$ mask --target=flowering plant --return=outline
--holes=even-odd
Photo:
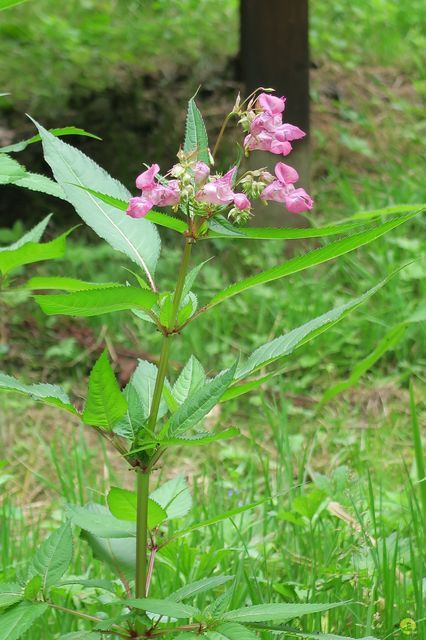
[[[126,188],[78,150],[60,140],[56,135],[37,124],[45,155],[56,182],[44,178],[36,184],[73,205],[82,219],[102,238],[136,265],[133,284],[86,282],[70,278],[32,277],[25,285],[8,278],[8,287],[44,292],[33,297],[46,314],[85,317],[127,310],[162,333],[162,344],[157,365],[140,359],[127,386],[121,390],[105,350],[90,373],[84,406],[75,405],[60,385],[26,384],[9,375],[0,374],[0,390],[23,394],[76,416],[108,442],[128,466],[135,479],[136,491],[111,486],[105,504],[67,505],[66,522],[40,545],[27,571],[0,586],[0,640],[16,640],[48,612],[78,618],[79,630],[61,637],[71,640],[109,638],[137,639],[170,636],[188,640],[197,635],[208,640],[255,640],[257,631],[284,632],[304,636],[303,615],[326,611],[342,604],[329,602],[263,603],[248,597],[238,608],[230,606],[238,585],[238,577],[218,574],[212,565],[201,579],[166,592],[156,577],[157,559],[167,563],[167,548],[195,531],[268,504],[270,497],[177,528],[169,523],[188,517],[192,499],[185,479],[179,476],[152,490],[151,479],[171,448],[199,447],[238,436],[238,427],[206,428],[205,419],[214,406],[247,393],[282,371],[282,360],[321,333],[329,329],[373,295],[386,279],[363,294],[258,347],[246,358],[235,357],[234,364],[209,378],[199,360],[193,355],[173,381],[170,363],[171,343],[201,315],[250,288],[279,279],[343,255],[385,234],[416,215],[411,213],[365,228],[360,220],[308,229],[275,229],[242,226],[252,215],[252,200],[282,202],[290,212],[298,213],[312,209],[313,201],[303,188],[296,188],[297,172],[289,165],[278,161],[273,176],[265,168],[244,172],[241,162],[220,173],[213,173],[220,140],[229,118],[237,116],[246,134],[242,147],[246,154],[259,149],[286,156],[291,150],[291,142],[305,135],[299,128],[282,122],[285,100],[261,89],[241,103],[239,99],[226,119],[211,154],[203,119],[193,99],[189,100],[185,141],[175,165],[163,176],[157,163],[145,169],[135,181],[142,194],[133,198]],[[342,235],[340,239],[235,282],[199,306],[195,286],[203,263],[190,267],[193,246],[212,238],[227,242],[241,239],[275,241],[298,238],[320,238]],[[72,527],[80,529],[96,557],[107,563],[117,577],[112,596],[97,596],[98,616],[67,606],[66,584],[61,581],[72,560]],[[45,222],[17,245],[0,251],[0,271],[4,279],[14,266],[63,255],[65,238],[54,241],[54,255],[39,241]],[[182,257],[173,291],[163,291],[155,275],[161,244],[157,227],[165,227],[179,234],[183,245]],[[208,601],[199,595],[211,592],[216,595]],[[170,206],[168,214],[156,209]],[[86,578],[74,578],[84,586]],[[50,288],[61,293],[46,293]]]

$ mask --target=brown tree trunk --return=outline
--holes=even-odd
[[[240,66],[242,80],[248,93],[260,86],[274,88],[278,95],[287,97],[284,120],[298,126],[309,134],[309,58],[308,35],[308,0],[241,0],[240,14],[241,19]],[[301,141],[295,141],[293,151],[287,159],[257,152],[249,160],[249,166],[262,164],[273,168],[276,161],[282,160],[296,167],[300,175],[300,185],[309,191],[310,183],[310,153],[309,136]],[[293,216],[282,217],[282,208],[270,206],[257,212],[267,223],[283,225],[301,223],[304,219]]]

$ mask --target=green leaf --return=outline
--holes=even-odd
[[[356,365],[348,379],[340,381],[328,389],[324,394],[319,406],[323,406],[327,402],[328,402],[337,395],[357,384],[359,380],[382,356],[386,352],[400,342],[406,330],[406,323],[400,323],[389,330],[376,346],[374,350],[365,358]]]
[[[8,607],[22,600],[24,596],[23,591],[20,585],[16,583],[0,583],[0,609]]]
[[[0,271],[5,274],[17,267],[32,263],[63,257],[66,251],[66,237],[70,234],[73,228],[60,236],[49,242],[40,244],[32,242],[28,242],[15,249],[7,248],[0,252]]]
[[[96,426],[111,431],[115,423],[119,421],[127,411],[127,403],[124,396],[121,392],[110,364],[105,350],[95,364],[89,376],[88,391],[88,395],[82,416],[82,420],[87,424]]]
[[[0,391],[9,391],[21,393],[31,396],[35,400],[64,409],[74,414],[79,414],[71,403],[65,391],[60,387],[56,385],[46,384],[32,384],[28,385],[21,382],[13,377],[0,372]]]
[[[228,611],[222,616],[222,620],[230,620],[234,622],[251,623],[270,621],[285,621],[305,615],[315,613],[326,611],[347,604],[343,602],[341,603],[327,603],[323,604],[319,603],[296,604],[292,603],[278,603],[254,605],[234,610]]]
[[[101,538],[127,538],[136,536],[136,527],[131,523],[116,518],[105,508],[100,505],[94,505],[90,504],[83,507],[72,505],[66,505],[66,514],[73,524],[90,533]]]
[[[28,580],[25,586],[24,592],[24,596],[25,600],[35,600],[39,594],[42,588],[42,577],[39,575],[35,575]]]
[[[217,576],[214,576],[210,578],[204,578],[195,582],[186,585],[174,592],[168,598],[177,602],[187,598],[196,596],[207,591],[214,589],[234,579],[234,576],[221,575]]]
[[[184,145],[184,152],[189,153],[194,152],[194,159],[210,164],[210,159],[208,149],[208,139],[205,125],[201,114],[196,105],[194,98],[191,98],[188,103],[185,138]]]
[[[217,403],[231,383],[235,374],[237,366],[237,361],[232,367],[224,371],[201,387],[191,396],[187,398],[179,408],[172,416],[164,428],[164,438],[167,439],[184,433],[201,421]]]
[[[224,226],[222,221],[218,221],[213,218],[209,222],[209,232],[201,238],[209,238],[259,240],[282,240],[303,239],[325,237],[347,233],[349,231],[359,228],[362,222],[357,221],[321,227],[295,228],[278,228],[234,227],[229,228]]]
[[[125,601],[126,606],[132,607],[155,614],[162,616],[187,619],[200,614],[200,610],[194,607],[169,600],[164,599],[144,598],[138,599],[129,599]]]
[[[129,382],[129,384],[133,386],[137,393],[139,398],[145,419],[149,417],[151,409],[154,391],[158,370],[154,364],[144,360],[138,360],[138,364]],[[158,418],[163,417],[167,412],[167,405],[163,399],[162,399],[160,403],[158,414]]]
[[[130,536],[128,532],[123,534],[123,537],[113,538],[104,538],[83,529],[81,537],[86,540],[91,548],[94,557],[110,566],[117,576],[125,575],[129,580],[134,578],[136,562],[135,528]],[[90,504],[84,510],[93,515],[112,517],[106,507],[98,504]],[[106,530],[105,519],[104,522],[104,531]],[[103,524],[98,521],[98,526]],[[89,526],[94,526],[92,521]],[[110,520],[107,526],[111,526]],[[82,516],[79,513],[77,517]]]
[[[402,204],[369,211],[362,211],[354,214],[347,219],[353,221],[363,222],[382,217],[392,215],[399,215],[413,211],[420,212],[426,210],[426,203]]]
[[[45,218],[29,231],[14,243],[6,247],[0,247],[0,252],[4,251],[17,249],[29,242],[33,242],[34,243],[38,242],[41,238],[53,214],[48,214]]]
[[[183,476],[176,476],[176,477],[164,483],[150,494],[151,498],[162,507],[166,514],[168,520],[184,517],[190,510],[192,506],[192,498],[186,481]]]
[[[113,516],[121,520],[136,522],[137,516],[137,493],[116,487],[111,487],[107,499],[109,508]],[[148,499],[148,525],[149,529],[153,529],[163,522],[168,517],[166,512],[154,499]]]
[[[211,640],[258,640],[258,636],[250,629],[236,622],[227,622],[219,625],[213,629],[207,632],[207,637]]]
[[[187,224],[183,221],[170,215],[155,211],[151,211],[143,218],[160,226],[174,230],[180,233],[184,233],[187,229]],[[128,200],[122,200],[105,194],[81,185],[75,185],[99,199],[103,202],[113,207],[122,211],[126,211],[128,207]]]
[[[34,298],[46,315],[64,315],[78,317],[87,317],[136,308],[148,310],[155,304],[157,297],[155,293],[135,287],[119,285],[109,287],[98,286],[94,288],[65,294],[57,294],[35,295]]]
[[[25,632],[31,628],[34,622],[46,612],[48,605],[44,603],[23,602],[6,611],[0,618],[0,640],[18,640]]]
[[[193,531],[209,526],[213,525],[255,508],[271,500],[273,498],[268,497],[230,510],[217,515],[211,518],[195,524],[177,532],[167,541],[169,542],[178,539],[187,535]]]
[[[58,583],[70,565],[72,558],[72,537],[70,523],[67,522],[49,536],[42,544],[36,552],[31,564],[30,571],[30,576],[40,575],[42,579],[41,587],[44,593],[50,587]]]
[[[55,178],[64,191],[68,200],[82,218],[100,237],[104,239],[115,249],[125,254],[145,271],[152,288],[155,289],[153,277],[160,250],[160,239],[155,226],[146,219],[133,219],[126,215],[118,214],[115,208],[102,202],[91,194],[75,185],[87,186],[98,191],[123,200],[129,200],[131,195],[124,186],[110,176],[93,161],[76,149],[49,133],[46,129],[35,123],[39,130],[42,139],[45,158],[52,170]]]
[[[133,385],[129,382],[125,388],[123,394],[127,402],[127,410],[123,417],[114,425],[113,430],[116,434],[129,440],[134,441],[146,422],[146,417],[142,403],[137,391]]]
[[[20,178],[10,182],[12,185],[38,192],[41,192],[58,198],[63,200],[67,200],[64,192],[60,185],[51,179],[43,175],[27,172],[26,174]]]
[[[75,632],[71,632],[60,636],[60,640],[100,640],[102,636],[99,633],[87,631],[79,631]]]
[[[182,370],[172,389],[173,396],[178,403],[180,405],[192,394],[205,384],[206,376],[203,367],[196,357],[192,355]]]
[[[226,289],[216,294],[206,307],[211,308],[227,299],[252,287],[279,279],[335,258],[350,252],[382,236],[391,230],[413,218],[418,213],[413,213],[388,222],[366,231],[347,237],[303,255],[292,259],[281,265],[277,266],[244,279],[230,286]]]
[[[119,283],[104,283],[88,282],[73,278],[57,276],[48,277],[34,277],[29,279],[25,284],[25,289],[36,290],[47,290],[54,289],[68,291],[74,291],[89,290],[99,288],[104,288],[119,287],[124,286]]]
[[[203,266],[212,260],[212,257],[199,264],[189,271],[185,278],[184,285],[182,293],[182,298],[189,294],[196,279]]]
[[[0,184],[8,184],[12,183],[16,180],[24,177],[26,173],[26,169],[22,165],[12,158],[5,154],[0,154]]]
[[[55,136],[78,135],[93,138],[97,140],[102,140],[99,137],[82,129],[72,126],[67,127],[51,129],[48,132]],[[28,139],[0,148],[0,151],[6,153],[19,152],[25,149],[29,145],[41,141],[41,135],[36,135]],[[4,0],[0,0],[0,4]]]
[[[212,433],[210,432],[199,432],[189,435],[177,436],[174,438],[170,438],[159,441],[158,444],[165,447],[174,446],[185,446],[190,447],[203,446],[215,442],[232,438],[240,435],[240,430],[234,426],[220,431]]]
[[[346,303],[328,311],[285,334],[259,347],[244,361],[238,367],[235,376],[236,380],[240,380],[279,359],[289,355],[301,346],[312,340],[319,335],[332,327],[339,322],[351,312],[365,302],[387,283],[396,272],[389,276],[360,296]],[[222,400],[228,399],[226,392]]]

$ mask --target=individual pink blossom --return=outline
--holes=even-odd
[[[160,168],[158,164],[153,164],[145,171],[139,175],[136,179],[136,187],[142,190],[154,186],[155,182],[154,181],[156,176],[159,172]]]
[[[287,208],[289,212],[294,213],[300,213],[312,209],[314,203],[313,200],[306,192],[303,188],[294,189],[293,185],[291,185],[292,188],[288,194],[285,203]]]
[[[234,196],[233,202],[236,208],[240,210],[246,210],[251,209],[251,203],[247,196],[243,193],[235,193]]]
[[[194,178],[196,183],[199,184],[203,182],[207,179],[210,174],[210,167],[205,163],[201,161],[199,161],[195,164],[194,171]]]
[[[257,99],[257,107],[262,110],[272,115],[276,115],[282,113],[285,108],[285,97],[280,98],[266,93],[261,93]]]
[[[282,125],[282,118],[280,114],[276,115],[272,115],[267,112],[262,112],[255,117],[251,123],[250,128],[250,132],[254,135],[258,134],[265,131],[272,132]]]
[[[135,197],[130,199],[126,214],[133,218],[139,218],[143,217],[152,209],[154,205],[152,201],[147,198],[142,196],[143,197]]]
[[[284,203],[289,211],[293,213],[300,213],[312,209],[313,205],[313,199],[301,188],[296,189],[293,184],[298,181],[299,175],[295,169],[283,163],[277,163],[275,170],[276,180],[266,186],[260,195],[260,199]]]
[[[230,204],[233,200],[235,195],[232,188],[233,180],[238,167],[234,167],[221,177],[213,179],[205,184],[196,194],[195,197],[198,201],[211,204],[222,205]]]
[[[273,133],[264,131],[255,135],[249,134],[245,137],[244,144],[244,148],[248,151],[260,150],[272,152],[272,153],[286,156],[291,152],[292,146],[289,142],[276,139]]]
[[[176,180],[171,180],[165,185],[157,183],[155,185],[144,190],[143,195],[145,195],[152,201],[154,205],[162,207],[169,206],[173,206],[178,204],[180,199],[180,195],[179,182]]]

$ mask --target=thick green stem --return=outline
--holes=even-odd
[[[135,590],[137,598],[144,598],[146,594],[147,574],[148,521],[149,482],[151,465],[146,468],[139,468],[137,472],[137,520],[136,543],[136,586]],[[160,357],[148,423],[148,428],[154,431],[156,425],[161,398],[168,366],[170,350],[170,344],[173,333],[164,336]],[[185,246],[177,280],[168,330],[171,331],[175,328],[186,275],[188,269],[191,251],[191,242],[187,240]]]
[[[149,474],[139,469],[137,475],[137,521],[136,544],[136,598],[144,598],[146,589],[147,565],[148,508],[149,486]]]

